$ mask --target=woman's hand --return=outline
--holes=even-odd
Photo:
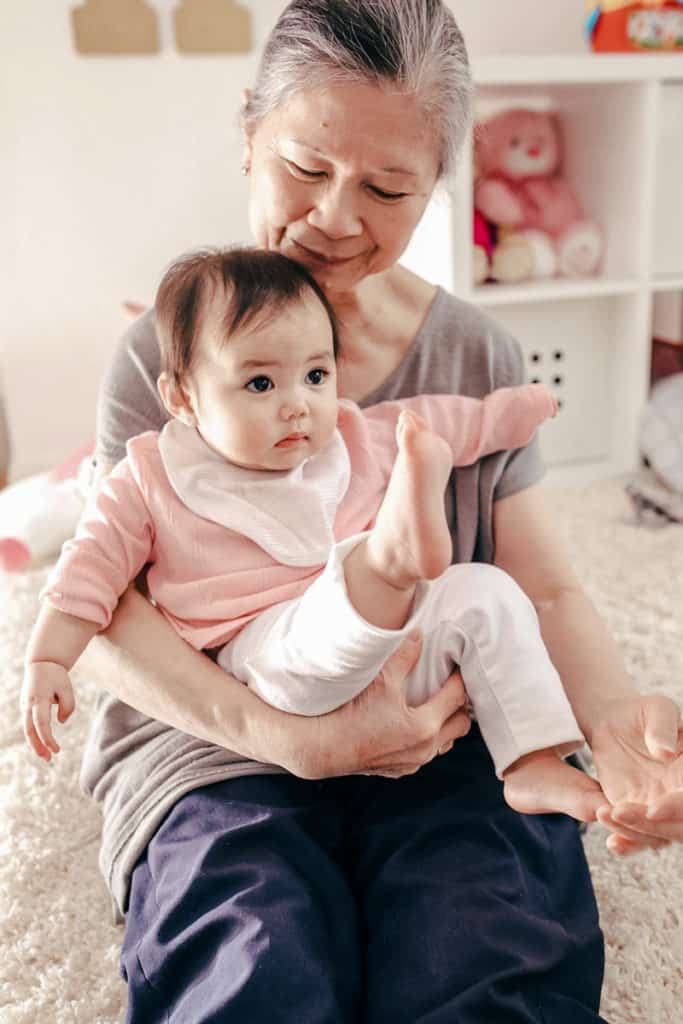
[[[656,696],[637,696],[632,698],[611,701],[591,736],[591,745],[600,783],[609,804],[598,811],[598,820],[614,833],[608,838],[608,846],[614,853],[625,855],[650,847],[659,847],[673,841],[683,841],[683,731],[680,707],[669,698]]]
[[[415,771],[469,730],[465,691],[458,672],[449,678],[440,692],[419,708],[408,707],[403,696],[403,683],[419,658],[421,638],[409,638],[387,663],[377,679],[349,704],[321,717],[298,716],[275,708],[182,639],[166,619],[132,587],[124,595],[108,629],[96,637],[91,646],[102,676],[110,681],[107,688],[114,696],[144,715],[206,741],[260,762],[282,767],[298,777],[316,779],[352,773],[372,773],[398,777]]]
[[[417,662],[421,648],[421,638],[417,635],[408,638],[389,660],[373,683],[353,700],[331,713],[308,721],[315,724],[317,738],[304,738],[301,754],[302,763],[295,773],[308,778],[325,778],[349,774],[373,774],[396,778],[413,773],[440,753],[444,753],[470,729],[470,719],[465,709],[466,696],[460,673],[452,674],[439,692],[419,707],[409,707],[403,693],[403,682]]]

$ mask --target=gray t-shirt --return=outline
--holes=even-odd
[[[194,788],[231,777],[283,771],[275,766],[246,760],[240,755],[202,741],[142,715],[105,692],[99,698],[82,764],[81,783],[85,791],[103,805],[103,833],[99,864],[112,893],[116,914],[126,911],[130,873],[159,824],[179,797]],[[458,393],[480,398],[498,388],[526,382],[521,349],[514,339],[476,308],[439,289],[421,328],[406,355],[384,384],[365,398],[362,406],[421,393]],[[128,438],[147,430],[159,430],[168,418],[156,391],[160,359],[152,313],[145,314],[129,328],[115,354],[99,394],[97,459],[114,463],[124,456]],[[447,493],[447,510],[454,542],[454,562],[493,562],[492,506],[495,501],[529,487],[544,475],[536,439],[522,450],[492,454],[473,466],[453,470]]]

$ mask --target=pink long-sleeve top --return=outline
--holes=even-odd
[[[122,593],[147,562],[151,564],[147,579],[150,596],[178,631],[197,650],[224,644],[259,613],[275,604],[300,596],[321,572],[326,558],[314,565],[282,564],[260,545],[240,532],[190,510],[174,490],[164,466],[158,433],[148,432],[129,441],[126,456],[101,485],[94,511],[81,522],[74,539],[67,542],[41,596],[62,611],[106,627]],[[334,514],[331,540],[339,541],[370,528],[381,504],[397,451],[395,429],[401,410],[412,409],[452,446],[454,465],[467,465],[492,452],[526,445],[544,419],[555,413],[554,400],[542,386],[530,385],[499,390],[481,400],[460,396],[423,396],[382,403],[364,410],[349,401],[339,401],[338,432],[348,453],[350,480]]]

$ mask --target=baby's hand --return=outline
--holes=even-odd
[[[58,753],[60,749],[52,733],[51,720],[51,704],[58,704],[58,721],[63,724],[71,715],[75,706],[74,693],[68,673],[65,668],[57,663],[43,661],[29,663],[25,671],[20,702],[25,737],[29,745],[39,757],[49,762],[53,753]]]

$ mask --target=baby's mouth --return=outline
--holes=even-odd
[[[276,447],[289,447],[308,440],[308,435],[300,432],[295,432],[281,439],[276,445]]]

